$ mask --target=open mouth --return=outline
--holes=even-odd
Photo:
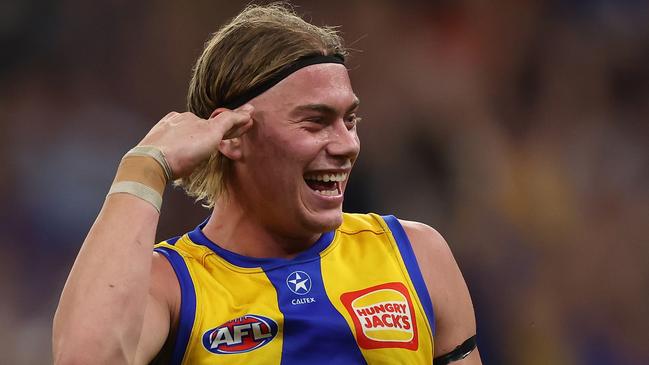
[[[347,177],[347,173],[312,173],[305,175],[304,179],[307,185],[318,194],[325,196],[336,196],[342,194],[341,185]]]

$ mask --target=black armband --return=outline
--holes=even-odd
[[[444,355],[434,358],[433,365],[445,365],[465,358],[477,347],[476,340],[476,336],[474,335],[465,341],[460,345],[450,352]]]

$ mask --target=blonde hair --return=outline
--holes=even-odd
[[[314,54],[330,55],[335,54],[348,55],[341,38],[334,27],[319,27],[307,22],[297,15],[292,7],[286,3],[273,3],[265,6],[249,5],[238,15],[222,27],[206,42],[204,50],[194,67],[187,98],[188,110],[200,117],[207,119],[215,109],[222,107],[250,89],[270,78],[285,67],[304,56]],[[199,165],[190,175],[174,182],[174,185],[183,187],[187,194],[203,202],[203,206],[211,208],[219,197],[226,193],[225,187],[231,168],[231,161],[216,150],[208,160]]]

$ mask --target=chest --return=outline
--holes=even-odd
[[[230,363],[253,363],[261,358],[267,362],[324,364],[335,363],[381,363],[380,359],[408,358],[428,353],[432,355],[432,339],[428,325],[403,263],[379,242],[379,247],[357,244],[344,250],[333,250],[316,259],[263,269],[244,269],[225,264],[217,258],[203,266],[192,268],[192,275],[195,282],[196,300],[193,328],[187,355],[195,363],[200,363],[199,359],[223,359]]]

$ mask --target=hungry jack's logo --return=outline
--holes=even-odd
[[[369,349],[382,348],[403,348],[414,350],[418,349],[418,340],[416,320],[412,303],[408,290],[402,283],[394,282],[379,285],[357,291],[341,294],[341,301],[351,315],[354,325],[358,344],[363,348]]]

